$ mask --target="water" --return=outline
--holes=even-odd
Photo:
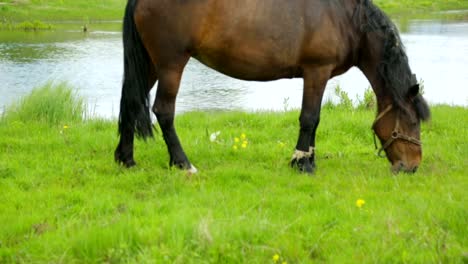
[[[78,93],[87,99],[90,111],[94,115],[106,117],[116,117],[118,113],[122,75],[123,69],[121,35],[119,31],[99,31],[91,30],[88,34],[80,31],[34,32],[0,32],[0,111],[34,88],[48,81],[66,81],[76,88]],[[430,103],[439,103],[468,106],[468,71],[468,21],[448,22],[429,20],[409,21],[405,26],[402,38],[409,56],[412,69],[424,83],[425,96]],[[177,110],[181,112],[193,110],[283,110],[287,108],[300,108],[302,97],[302,80],[298,79],[267,82],[246,82],[227,77],[206,67],[195,60],[191,60],[185,70],[177,103]],[[334,98],[334,87],[338,85],[354,99],[363,95],[369,84],[361,72],[353,67],[348,73],[330,80],[326,88],[325,100]]]

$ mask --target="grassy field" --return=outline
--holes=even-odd
[[[126,2],[126,0],[53,0],[0,0],[0,20],[17,21],[32,20],[55,21],[65,20],[68,21],[82,21],[86,22],[104,20],[121,20]]]
[[[391,14],[398,15],[398,13],[415,13],[428,12],[450,10],[463,10],[468,9],[468,2],[464,0],[438,0],[434,1],[426,0],[398,0],[394,1],[388,0],[374,0],[375,5],[376,4],[387,12]]]
[[[0,22],[6,22],[11,21],[15,22],[30,21],[45,21],[53,23],[59,21],[79,21],[85,23],[94,23],[104,20],[121,20],[126,0],[97,0],[93,1],[87,0],[0,0]],[[422,0],[401,0],[397,1],[387,0],[375,0],[375,3],[394,16],[422,14],[429,12],[451,10],[468,9],[468,1],[462,0],[440,0],[436,1]]]
[[[328,105],[323,109],[322,122],[317,135],[318,169],[314,177],[298,173],[287,166],[298,132],[298,112],[264,113],[227,112],[223,113],[192,112],[177,116],[176,126],[187,153],[201,173],[190,176],[181,171],[168,168],[168,155],[160,133],[147,142],[138,141],[136,145],[137,168],[124,169],[113,162],[113,151],[118,139],[115,121],[81,118],[82,102],[63,89],[46,88],[8,110],[0,122],[0,263],[419,263],[468,263],[467,171],[468,167],[468,108],[433,106],[433,120],[423,126],[424,158],[420,171],[413,175],[391,175],[388,161],[375,157],[370,127],[375,113],[371,110]],[[247,142],[246,147],[232,148],[243,133]],[[213,143],[209,138],[216,130],[221,132]]]

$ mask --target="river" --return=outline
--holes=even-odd
[[[121,34],[118,30],[96,30],[91,27],[87,33],[77,30],[62,30],[39,32],[18,32],[0,31],[0,111],[4,111],[8,105],[29,93],[32,89],[49,81],[58,82],[65,81],[77,89],[77,93],[85,98],[91,115],[110,118],[117,117],[118,111],[123,68]],[[468,106],[468,21],[449,22],[438,20],[411,20],[405,24],[402,36],[410,61],[410,66],[424,84],[424,95],[430,103]],[[250,82],[233,79],[211,70],[195,60],[191,60],[185,70],[177,103],[178,112],[197,110],[242,110],[247,111],[270,110],[274,111],[295,108],[300,108],[302,93],[302,79],[282,80],[270,82]],[[369,83],[358,69],[353,68],[345,74],[329,81],[324,100],[335,100],[334,89],[338,84],[353,99],[362,96]]]

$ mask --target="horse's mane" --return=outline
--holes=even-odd
[[[401,105],[408,93],[409,88],[415,84],[411,84],[411,76],[412,76],[404,46],[401,40],[396,27],[394,23],[389,19],[387,15],[383,12],[369,0],[362,0],[358,8],[361,8],[360,12],[365,12],[360,15],[359,27],[362,33],[374,32],[380,35],[383,39],[382,57],[378,68],[378,72],[384,83],[386,91],[389,92],[393,99],[397,104]]]
[[[362,33],[374,32],[381,35],[383,39],[383,44],[382,55],[377,71],[385,86],[385,90],[392,98],[395,105],[401,109],[406,110],[405,104],[411,89],[418,84],[416,78],[412,73],[409,64],[407,55],[396,26],[385,13],[373,4],[371,0],[360,0],[355,13],[355,22]],[[429,118],[430,112],[426,103],[419,93],[413,100],[419,118],[424,120]]]

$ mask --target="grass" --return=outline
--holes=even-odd
[[[124,7],[127,1],[123,0],[98,0],[94,1],[82,0],[0,0],[0,29],[23,29],[16,24],[24,21],[27,25],[34,24],[31,20],[44,24],[48,27],[42,27],[38,29],[49,29],[53,28],[49,23],[55,24],[60,21],[78,21],[83,24],[96,23],[100,21],[116,20],[120,21],[122,19]],[[436,11],[455,10],[464,10],[468,9],[468,1],[462,0],[440,0],[436,1],[422,0],[401,0],[397,1],[385,0],[375,0],[376,4],[381,7],[392,16],[403,17],[411,16],[413,18],[417,17],[419,18],[426,17],[428,13]],[[453,17],[457,19],[466,19],[466,13],[464,14],[448,14],[440,15],[443,17]],[[47,21],[45,23],[40,21]]]
[[[374,0],[375,4],[380,7],[388,13],[397,15],[399,13],[415,13],[439,11],[456,10],[464,10],[468,9],[468,5],[467,1],[463,0],[440,0],[436,1],[424,0],[400,0],[396,1],[384,0]]]
[[[126,0],[97,0],[93,1],[85,0],[0,0],[0,20],[15,21],[15,22],[33,19],[45,21],[58,21],[65,20],[82,21],[86,23],[107,20],[121,19],[126,2]]]
[[[6,121],[13,120],[23,122],[27,122],[31,120],[38,122],[50,124],[57,124],[66,120],[70,122],[77,122],[82,121],[85,113],[86,106],[85,106],[82,98],[78,97],[66,83],[52,84],[54,83],[48,83],[40,88],[32,91],[30,95],[26,96],[16,103],[9,107],[7,116],[5,117]]]
[[[391,175],[387,161],[374,155],[370,126],[374,116],[373,110],[326,106],[322,111],[322,120],[317,137],[318,151],[318,172],[312,177],[297,173],[287,165],[295,144],[298,128],[298,111],[275,113],[262,112],[258,113],[230,112],[221,113],[193,112],[178,116],[175,123],[187,154],[201,172],[190,176],[181,171],[168,168],[168,155],[160,134],[153,140],[136,142],[137,168],[125,169],[113,163],[113,151],[118,140],[115,121],[73,118],[73,109],[60,102],[69,100],[63,93],[47,103],[60,105],[68,115],[45,119],[40,115],[25,119],[10,109],[0,121],[0,247],[0,263],[273,263],[276,254],[280,263],[466,263],[468,259],[466,175],[468,160],[468,109],[460,107],[433,106],[433,120],[423,126],[424,158],[420,171],[413,175]],[[243,133],[247,134],[248,146],[234,150],[235,139]],[[216,130],[221,132],[213,143],[209,138]],[[366,202],[361,208],[355,204],[360,198]]]
[[[43,22],[38,20],[32,21],[27,20],[20,23],[14,23],[10,22],[4,23],[0,23],[0,30],[17,30],[30,31],[47,30],[51,30],[55,28],[52,24],[46,23]]]

